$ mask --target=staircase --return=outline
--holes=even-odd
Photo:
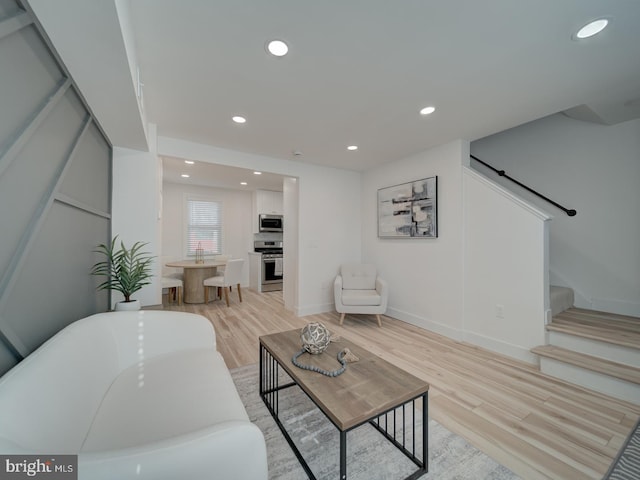
[[[576,308],[571,307],[553,316],[552,320],[547,326],[549,345],[534,347],[531,351],[540,356],[540,368],[543,373],[640,405],[640,318]]]

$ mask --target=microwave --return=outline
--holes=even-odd
[[[283,215],[261,214],[259,216],[259,232],[283,232]]]

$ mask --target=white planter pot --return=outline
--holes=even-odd
[[[129,302],[121,301],[123,302],[117,302],[115,305],[115,310],[118,311],[135,311],[140,310],[141,306],[140,301],[138,300],[133,300]]]

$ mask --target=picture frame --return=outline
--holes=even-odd
[[[438,238],[437,217],[437,175],[418,180],[379,189],[377,194],[378,208],[378,238]]]

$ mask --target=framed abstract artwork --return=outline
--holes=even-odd
[[[437,176],[426,178],[397,185],[378,189],[378,237],[383,238],[437,238],[438,234],[437,227]]]

